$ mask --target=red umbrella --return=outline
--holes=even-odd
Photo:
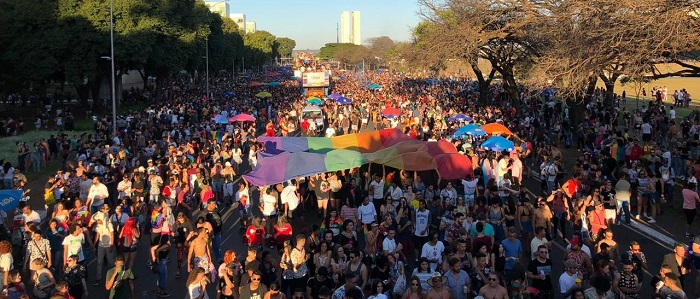
[[[256,118],[248,114],[239,114],[234,116],[229,119],[230,122],[252,122],[256,120]]]
[[[392,107],[388,108],[387,108],[382,111],[382,115],[386,117],[387,116],[398,116],[402,114],[400,110],[395,108],[390,108]]]

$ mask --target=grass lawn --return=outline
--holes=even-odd
[[[38,142],[42,138],[47,139],[52,135],[56,135],[60,132],[56,130],[41,130],[39,131],[30,131],[26,132],[21,135],[2,138],[0,144],[0,158],[10,162],[14,165],[18,163],[17,159],[16,142],[25,142],[29,143],[30,148],[33,146],[34,142]],[[44,179],[48,173],[55,171],[59,167],[58,163],[52,163],[46,168],[39,172],[27,171],[25,173],[29,181],[39,178]],[[71,131],[66,133],[70,135],[79,135],[85,133],[90,133],[90,131]]]

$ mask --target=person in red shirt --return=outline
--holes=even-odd
[[[282,246],[286,240],[290,240],[293,232],[291,224],[288,221],[286,216],[282,215],[278,217],[278,223],[274,225],[274,229],[275,241],[277,249],[280,250],[282,249]]]
[[[274,125],[272,121],[269,121],[267,125],[266,126],[266,136],[269,137],[273,137],[275,136],[275,132]]]
[[[310,125],[308,118],[304,118],[301,124],[302,134],[302,136],[308,136],[306,135],[309,129]]]
[[[253,220],[251,225],[246,229],[245,236],[249,246],[257,247],[258,251],[262,250],[262,245],[264,238],[265,230],[261,223],[261,218],[256,216]]]
[[[638,141],[634,140],[631,148],[630,157],[630,161],[637,161],[642,157],[643,153],[643,149],[640,145],[639,147]]]

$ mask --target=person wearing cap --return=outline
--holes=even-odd
[[[118,198],[120,202],[126,197],[131,197],[132,195],[132,183],[129,175],[123,175],[123,180],[119,182],[117,186]]]
[[[591,227],[590,234],[591,232],[591,238],[593,242],[597,242],[601,238],[601,233],[608,229],[608,227],[605,216],[604,203],[597,200],[593,202],[594,210],[589,213],[588,218],[589,223]]]
[[[149,174],[148,179],[149,187],[149,201],[153,206],[158,202],[161,192],[161,188],[163,185],[163,180],[157,173],[157,169],[149,167],[148,174]]]
[[[564,272],[560,275],[559,280],[559,287],[562,299],[570,299],[573,291],[582,286],[582,276],[578,272],[578,266],[577,262],[573,259],[567,259],[564,263]]]
[[[582,250],[582,246],[586,246],[580,240],[579,236],[574,236],[571,241],[564,255],[565,259],[572,259],[577,262],[578,267],[578,271],[585,280],[593,273],[593,265],[591,261],[591,255],[588,253]]]
[[[318,298],[319,293],[321,288],[325,287],[332,290],[335,286],[335,284],[333,280],[329,278],[329,270],[324,266],[320,266],[316,271],[316,275],[308,280],[306,284],[306,290],[307,298]]]
[[[94,244],[96,248],[94,248],[97,252],[97,267],[94,285],[96,286],[100,285],[102,274],[104,260],[107,259],[108,267],[113,265],[115,261],[115,243],[114,228],[110,222],[106,220],[106,217],[98,217],[94,219],[96,224],[95,229],[97,243]],[[109,207],[105,204],[101,212],[108,213]]]

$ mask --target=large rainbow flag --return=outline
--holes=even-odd
[[[421,141],[411,138],[397,129],[387,129],[383,130],[344,135],[330,138],[316,137],[260,137],[259,141],[265,145],[265,155],[259,155],[259,161],[258,166],[244,177],[253,185],[261,186],[279,183],[294,178],[323,172],[354,168],[370,162],[411,171],[421,171],[436,170],[442,179],[458,179],[473,173],[471,161],[468,157],[459,153],[452,143],[447,141],[429,142]]]

